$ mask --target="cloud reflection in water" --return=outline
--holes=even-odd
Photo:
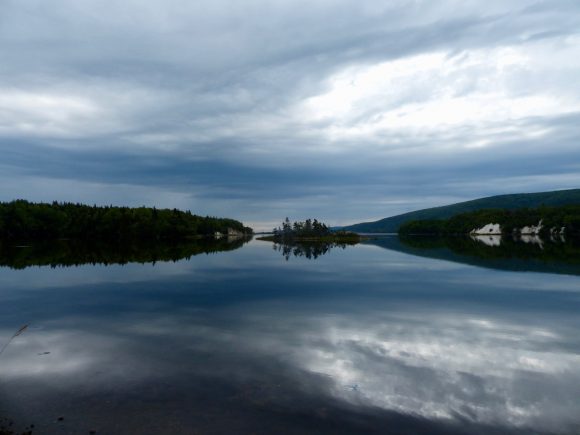
[[[166,277],[152,283],[133,284],[142,288],[139,294],[128,283],[100,288],[104,294],[84,290],[58,289],[34,294],[35,302],[73,300],[76,313],[67,305],[45,303],[44,329],[19,336],[0,361],[3,402],[35,404],[58,412],[63,408],[90,421],[103,422],[103,412],[114,412],[95,397],[105,398],[115,406],[115,414],[127,425],[131,420],[121,416],[150,409],[164,410],[164,421],[189,421],[194,412],[221,415],[224,421],[259,420],[275,415],[343,418],[332,410],[342,408],[344,416],[362,412],[380,419],[383,412],[394,412],[431,423],[434,434],[436,424],[482,424],[506,433],[517,428],[572,434],[580,413],[580,340],[577,336],[578,319],[572,313],[546,302],[542,312],[521,303],[530,297],[522,290],[505,299],[491,300],[481,284],[487,277],[491,292],[509,291],[497,288],[504,278],[476,268],[429,270],[410,276],[407,268],[390,272],[370,270],[366,280],[352,255],[375,255],[387,251],[354,248],[331,256],[336,268],[347,268],[362,286],[355,291],[349,284],[320,278],[314,287],[303,288],[316,270],[314,262],[304,263],[302,275],[284,267],[285,261],[269,266],[271,275],[257,268],[239,276],[224,273],[197,291],[198,281],[188,286],[182,270],[173,281]],[[522,286],[552,282],[555,290],[561,285],[553,275],[518,276]],[[249,251],[248,265],[272,255],[271,247]],[[542,295],[547,301],[569,296],[553,290]],[[448,289],[462,285],[466,291],[451,298]],[[461,270],[473,278],[458,285]],[[0,338],[13,332],[3,321]],[[223,414],[228,407],[240,413],[236,418]],[[557,277],[565,288],[572,277]],[[404,263],[404,254],[387,253]],[[433,294],[424,293],[429,284]]]

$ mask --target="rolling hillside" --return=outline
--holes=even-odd
[[[364,233],[394,233],[398,231],[400,225],[406,221],[432,219],[447,219],[457,214],[476,210],[492,208],[501,209],[534,208],[542,205],[551,206],[574,204],[580,204],[580,189],[534,193],[501,195],[482,198],[444,206],[425,209],[385,218],[377,221],[361,223],[343,227],[340,229]]]

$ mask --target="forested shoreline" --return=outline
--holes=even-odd
[[[457,215],[482,210],[503,210],[534,209],[542,206],[557,207],[580,204],[580,189],[561,190],[544,192],[507,194],[498,195],[470,200],[441,206],[422,209],[384,218],[376,221],[359,223],[343,227],[342,230],[353,231],[360,233],[397,233],[403,223],[414,221],[435,221],[446,220]]]
[[[448,219],[434,220],[417,220],[404,223],[399,230],[399,234],[404,235],[422,234],[427,235],[449,235],[468,234],[479,228],[489,224],[500,224],[501,234],[516,234],[521,233],[522,228],[533,226],[540,226],[537,232],[540,235],[549,235],[557,232],[569,235],[580,235],[580,205],[566,205],[568,206],[552,207],[524,208],[514,210],[498,209],[487,209],[458,214]]]
[[[0,202],[0,239],[9,240],[31,241],[65,239],[84,240],[179,240],[212,236],[218,233],[223,234],[252,235],[252,229],[233,219],[194,215],[190,212],[173,209],[161,209],[146,207],[92,206],[75,203],[34,203],[24,200],[17,200],[9,202]]]

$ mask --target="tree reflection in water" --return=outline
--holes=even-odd
[[[95,241],[56,240],[50,242],[28,243],[17,244],[0,240],[0,266],[8,267],[14,269],[22,269],[33,266],[67,267],[88,264],[100,264],[105,265],[135,263],[151,263],[171,261],[175,262],[184,259],[188,259],[196,255],[213,253],[238,249],[251,239],[242,237],[224,237],[216,239],[209,238],[186,240],[177,242],[169,241],[153,241],[127,240],[115,242]]]
[[[274,243],[273,249],[281,253],[287,261],[293,256],[296,257],[303,257],[309,259],[316,259],[321,256],[329,253],[332,249],[337,248],[346,249],[346,247],[355,245],[359,242],[354,242],[348,243],[344,242],[340,243],[334,242],[325,242],[301,241],[303,242],[283,243]]]
[[[373,239],[366,243],[389,249],[423,257],[434,258],[502,270],[531,271],[549,273],[580,275],[580,239],[571,237],[565,238],[560,236],[542,240],[538,237],[486,236],[473,237],[465,236],[432,237],[426,236],[394,236]]]

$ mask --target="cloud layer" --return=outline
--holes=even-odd
[[[578,141],[580,134],[580,5],[574,1],[400,1],[276,2],[180,1],[54,1],[4,1],[0,23],[0,199],[18,198],[183,207],[204,214],[228,215],[265,229],[287,215],[297,219],[313,215],[336,225],[378,218],[414,209],[492,194],[579,187],[580,173]]]

